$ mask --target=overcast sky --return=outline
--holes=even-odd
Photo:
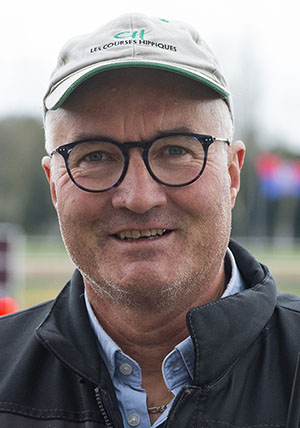
[[[268,136],[268,140],[284,139],[289,147],[300,153],[300,130],[298,125],[300,121],[300,47],[300,26],[299,22],[300,8],[300,0],[170,0],[132,1],[74,0],[30,0],[22,1],[6,0],[1,9],[0,44],[0,115],[5,116],[9,114],[31,114],[41,117],[41,100],[47,87],[49,76],[55,65],[58,52],[64,42],[74,35],[91,31],[122,13],[136,11],[163,18],[187,21],[193,25],[216,53],[227,78],[238,97],[254,102],[262,134]],[[236,117],[243,116],[242,112],[236,110]]]

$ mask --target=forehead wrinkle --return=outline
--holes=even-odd
[[[178,123],[193,132],[209,133],[212,125],[217,136],[230,138],[230,133],[226,115],[229,117],[228,108],[222,99],[216,99],[212,91],[181,77],[178,81],[177,77],[159,79],[157,83],[151,74],[146,81],[122,78],[121,81],[110,79],[106,83],[96,79],[76,91],[57,112],[62,113],[57,115],[60,119],[54,126],[55,133],[59,140],[62,134],[72,134],[72,123],[84,121],[83,118],[89,116],[97,117],[98,128],[101,132],[101,123],[111,122],[111,129],[117,129],[117,133],[123,136],[123,140],[134,140],[154,138],[158,132],[166,132],[176,126],[170,112],[175,105],[180,116],[180,103],[183,102],[183,110],[190,100],[191,104],[198,105],[199,123],[204,130],[196,129],[191,125],[192,121],[185,115],[185,123]],[[134,92],[134,100],[128,109],[124,109],[124,100],[132,98]],[[162,91],[160,99],[158,97],[159,87]],[[82,133],[77,139],[85,136],[84,128]],[[120,96],[123,102],[119,104]],[[137,116],[140,120],[137,126]],[[56,121],[52,120],[51,125]]]
[[[136,126],[136,117],[132,112],[128,112],[128,118],[124,117],[122,121],[118,120],[122,125],[121,134],[123,138],[112,138],[110,131],[108,134],[94,130],[77,129],[73,130],[72,124],[80,118],[80,112],[74,114],[68,110],[62,109],[56,112],[52,112],[51,118],[52,126],[54,127],[53,132],[59,145],[86,139],[97,139],[101,138],[113,139],[120,142],[131,141],[147,141],[166,133],[187,132],[193,132],[207,134],[213,134],[218,137],[224,137],[224,127],[221,119],[222,113],[216,107],[215,103],[201,101],[197,107],[196,113],[199,113],[199,128],[187,118],[179,124],[173,122],[171,114],[171,121],[167,110],[163,109],[155,109],[155,113],[159,112],[160,116],[159,122],[151,115],[145,109],[139,112],[139,127]],[[155,128],[152,126],[156,122]]]

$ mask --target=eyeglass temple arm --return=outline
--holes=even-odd
[[[225,142],[229,146],[231,145],[231,141],[229,139],[225,138],[220,138],[214,137],[215,142],[216,141]]]

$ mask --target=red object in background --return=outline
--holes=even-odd
[[[19,306],[16,300],[11,297],[2,297],[4,298],[0,298],[0,316],[15,312],[19,310]]]

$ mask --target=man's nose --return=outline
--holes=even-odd
[[[113,191],[112,202],[113,207],[117,209],[121,208],[125,208],[136,213],[145,213],[153,208],[165,205],[167,201],[166,190],[165,186],[156,182],[151,176],[148,171],[143,160],[140,149],[132,149],[130,155],[130,159],[128,169],[124,179],[118,187]]]

